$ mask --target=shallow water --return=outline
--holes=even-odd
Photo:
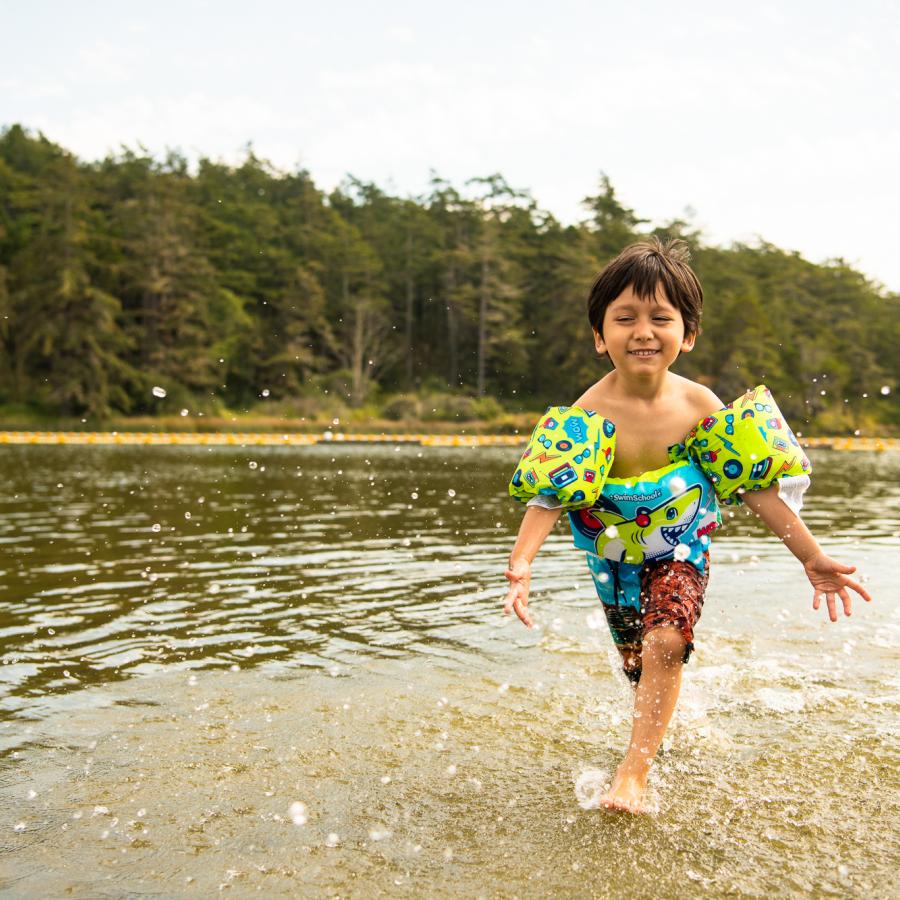
[[[805,518],[833,555],[858,564],[876,601],[833,626],[810,609],[811,592],[796,561],[753,520],[738,512],[714,543],[712,579],[677,717],[652,777],[653,815],[637,819],[582,809],[580,804],[615,766],[627,740],[631,693],[617,672],[608,634],[597,625],[590,577],[561,526],[536,562],[532,608],[540,628],[530,631],[499,613],[503,563],[522,511],[503,497],[510,451],[321,446],[295,449],[14,447],[3,450],[0,465],[7,489],[0,519],[0,633],[4,638],[0,683],[0,884],[9,896],[207,893],[222,888],[237,894],[543,896],[893,896],[897,863],[897,641],[900,607],[892,573],[900,543],[900,454],[819,454]]]

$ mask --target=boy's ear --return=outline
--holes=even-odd
[[[682,345],[682,352],[690,352],[694,347],[697,335],[693,334],[688,335],[686,334],[683,340]]]
[[[605,342],[600,334],[597,329],[592,329],[594,337],[595,348],[597,353],[603,355],[606,351]]]

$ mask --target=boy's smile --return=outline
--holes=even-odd
[[[660,285],[654,297],[642,299],[629,286],[605,309],[602,325],[602,334],[595,331],[595,343],[598,353],[607,353],[616,369],[652,370],[661,366],[667,370],[681,352],[688,352],[694,347],[695,335],[685,335],[684,320],[679,309],[671,303]]]

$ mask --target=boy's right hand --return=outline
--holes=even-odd
[[[533,624],[527,609],[531,575],[529,562],[524,559],[511,560],[504,574],[510,584],[509,590],[504,605],[504,613],[508,614],[513,611],[527,627],[531,628]]]

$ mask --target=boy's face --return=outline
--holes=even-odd
[[[662,287],[658,286],[655,298],[647,300],[640,299],[629,286],[605,309],[601,333],[594,331],[595,345],[598,353],[607,353],[616,369],[637,374],[654,372],[668,369],[681,352],[688,352],[693,348],[696,335],[686,335],[682,313],[668,299]]]

